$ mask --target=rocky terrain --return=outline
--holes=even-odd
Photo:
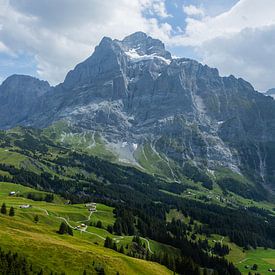
[[[154,39],[141,32],[137,32],[120,41],[105,37],[96,48],[93,54],[67,74],[64,82],[55,87],[50,87],[49,83],[25,76],[11,76],[0,86],[0,128],[5,129],[19,125],[45,128],[61,120],[66,122],[71,132],[63,132],[62,141],[66,140],[66,135],[78,135],[87,133],[92,137],[86,147],[94,147],[99,139],[106,149],[115,154],[120,162],[124,162],[148,169],[148,165],[154,165],[156,172],[166,170],[167,176],[177,181],[188,164],[211,176],[215,170],[223,168],[244,176],[256,184],[270,190],[275,190],[274,180],[275,176],[275,103],[273,99],[255,91],[249,83],[242,79],[238,79],[233,76],[221,77],[218,70],[186,58],[173,58],[160,40]]]

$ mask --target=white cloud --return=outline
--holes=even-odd
[[[189,5],[187,6],[183,5],[183,9],[184,13],[188,15],[189,16],[204,16],[204,12],[203,9],[197,7],[193,5]]]
[[[184,46],[194,49],[200,57],[202,62],[218,68],[222,74],[232,74],[242,77],[251,82],[257,89],[262,90],[275,86],[275,58],[274,54],[275,36],[275,0],[240,0],[229,10],[210,17],[207,8],[189,5],[182,7],[187,16],[185,31],[175,31],[169,23],[165,22],[167,18],[172,16],[167,11],[164,0],[118,0],[114,1],[102,0],[0,0],[0,52],[15,56],[24,54],[33,55],[36,61],[38,75],[54,84],[63,80],[67,71],[90,55],[103,36],[107,36],[120,39],[129,34],[136,31],[144,31],[151,35],[160,39],[171,47],[175,46]],[[173,37],[173,33],[181,33]]]
[[[244,30],[229,37],[222,37],[216,38],[204,43],[202,48],[200,48],[204,62],[211,66],[218,67],[223,75],[233,74],[239,77],[241,77],[251,82],[255,87],[257,89],[261,91],[265,91],[272,87],[275,87],[275,66],[274,62],[275,58],[275,25],[258,28],[249,28]]]
[[[142,15],[145,9],[150,11],[159,17],[165,17],[169,16],[166,10],[164,0],[118,0],[114,1],[104,0],[39,0],[0,0],[0,49],[12,52],[18,54],[25,52],[34,56],[37,63],[37,72],[40,77],[49,80],[53,85],[63,80],[66,73],[78,63],[90,55],[103,36],[109,36],[113,38],[122,38],[130,33],[137,31],[144,31],[154,36],[159,37],[167,41],[172,27],[166,23],[160,24],[158,20],[154,18],[147,19]]]
[[[10,51],[6,46],[5,44],[0,41],[0,53],[10,53]]]
[[[174,44],[194,47],[201,56],[203,62],[210,65],[218,68],[222,74],[232,74],[242,77],[251,82],[257,89],[262,90],[275,86],[275,46],[275,0],[241,0],[229,10],[213,17],[205,16],[199,19],[192,18],[191,16],[186,19],[186,24],[185,34],[173,38]]]
[[[170,13],[169,15],[166,9],[165,2],[163,1],[155,1],[152,3],[152,7],[155,12],[159,17],[164,18],[171,17]]]

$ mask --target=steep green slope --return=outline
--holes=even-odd
[[[0,231],[0,245],[3,250],[11,250],[25,257],[33,266],[37,270],[42,268],[46,275],[52,271],[60,273],[65,272],[68,274],[80,274],[85,270],[90,274],[94,274],[103,267],[106,274],[116,274],[117,270],[121,274],[168,274],[173,273],[159,264],[132,258],[125,255],[103,247],[103,240],[106,234],[103,229],[96,229],[91,227],[85,232],[74,230],[74,236],[60,235],[56,232],[59,228],[60,223],[64,217],[73,225],[80,224],[76,221],[86,219],[89,215],[87,208],[83,205],[67,205],[56,195],[55,202],[51,203],[34,201],[24,198],[29,193],[43,194],[44,193],[17,184],[5,183],[0,183],[0,203],[5,202],[8,209],[12,206],[15,208],[15,217],[10,217],[7,215],[0,214],[0,220],[1,224]],[[99,205],[96,213],[96,219],[101,219],[106,223],[114,223],[112,209],[103,205]],[[27,205],[28,203],[32,206],[27,209],[21,209],[19,205]],[[8,196],[11,191],[17,192],[16,196]],[[39,218],[39,222],[35,222],[34,218],[37,214]],[[131,242],[124,241],[124,245]],[[110,233],[109,236],[114,237]]]
[[[93,226],[102,218],[103,229],[88,225],[87,231],[95,238],[97,234],[104,238],[108,237],[117,238],[112,234],[106,231],[108,223],[113,222],[113,233],[125,237],[119,241],[130,248],[124,250],[132,256],[147,258],[155,261],[159,261],[171,269],[186,270],[187,274],[195,274],[199,267],[211,270],[215,269],[221,274],[238,274],[235,269],[217,254],[213,258],[202,242],[192,242],[191,234],[209,238],[216,234],[229,237],[232,244],[245,248],[262,246],[273,247],[275,232],[274,204],[266,201],[254,201],[223,189],[218,180],[232,176],[225,171],[221,171],[217,174],[206,175],[191,166],[183,167],[189,178],[182,177],[180,181],[166,181],[163,177],[153,176],[133,167],[117,164],[94,156],[82,150],[62,144],[46,135],[44,131],[25,128],[18,128],[1,133],[0,140],[0,146],[4,153],[0,165],[0,180],[9,181],[42,190],[61,194],[64,199],[72,201],[73,205],[65,209],[59,210],[47,205],[47,211],[54,216],[58,215],[71,220],[72,226],[77,226],[77,221],[87,221],[87,216],[77,204],[93,201],[115,208],[115,219],[107,213],[108,206],[103,206],[102,213],[98,212],[90,218]],[[167,222],[166,215],[173,209],[177,209],[190,219],[198,220],[198,225],[195,231],[185,226],[182,222],[171,219]],[[131,243],[132,236],[136,234],[152,240],[152,250],[164,255],[147,257],[144,249]],[[100,237],[93,241],[103,246],[103,241]],[[242,182],[247,186],[251,182]],[[145,240],[143,244],[149,249]],[[239,176],[236,180],[242,180]]]

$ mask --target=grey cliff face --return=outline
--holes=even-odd
[[[271,96],[274,100],[275,98],[275,88],[272,88],[270,89],[264,93],[266,96]]]
[[[12,75],[5,80],[0,87],[0,128],[9,128],[15,125],[19,124],[27,118],[32,108],[37,102],[38,99],[43,96],[46,92],[50,90],[50,86],[48,82],[39,80],[35,78],[29,76],[21,75]]]
[[[34,81],[24,84],[30,96],[16,88],[23,85],[3,83],[0,90],[1,106],[1,117],[0,128],[12,127],[18,124],[45,127],[62,119],[66,121],[81,132],[99,133],[105,144],[125,160],[139,164],[139,158],[146,146],[171,168],[170,161],[181,169],[187,161],[207,171],[215,170],[219,167],[226,167],[238,173],[248,173],[253,170],[253,180],[270,187],[275,175],[273,155],[275,148],[275,104],[273,99],[256,92],[248,82],[234,77],[220,77],[217,69],[213,69],[187,58],[173,59],[161,41],[152,38],[143,33],[137,32],[120,41],[104,37],[91,56],[68,73],[63,83],[51,89],[47,83]],[[24,97],[24,110],[9,121],[5,121],[8,106],[13,103],[7,96],[9,89]]]

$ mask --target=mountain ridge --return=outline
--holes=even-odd
[[[166,168],[170,177],[179,180],[179,175],[188,162],[208,174],[221,167],[228,168],[237,174],[241,174],[271,190],[275,190],[273,183],[274,175],[272,155],[275,151],[275,119],[275,104],[273,100],[255,91],[251,84],[234,76],[220,77],[218,70],[186,58],[173,59],[162,42],[143,33],[139,32],[127,37],[121,41],[105,37],[95,49],[94,53],[68,73],[63,83],[48,89],[44,95],[37,97],[23,116],[10,117],[9,124],[1,121],[0,128],[10,128],[17,125],[30,126],[41,128],[46,127],[58,121],[63,120],[74,129],[74,133],[84,133],[97,134],[107,150],[117,155],[119,161],[144,167],[141,160],[148,158],[148,154],[155,155],[158,160],[154,165],[156,172]]]

